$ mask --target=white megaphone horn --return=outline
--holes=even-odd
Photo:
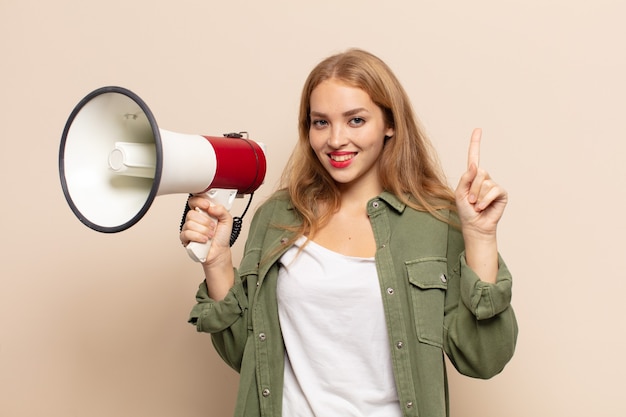
[[[235,197],[253,193],[264,181],[266,170],[266,159],[263,145],[239,135],[216,137],[175,133],[159,129],[150,108],[135,94],[125,88],[110,86],[95,90],[82,99],[72,112],[64,128],[59,153],[59,170],[64,195],[73,212],[83,224],[98,232],[111,233],[125,230],[138,222],[146,213],[156,196],[176,193],[197,194],[206,193],[213,203],[223,205],[230,211]],[[186,247],[190,257],[202,263],[206,258],[211,242],[204,244],[193,242]]]

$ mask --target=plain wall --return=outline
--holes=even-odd
[[[504,372],[488,382],[461,377],[450,367],[452,415],[465,417],[526,416],[614,416],[626,414],[623,398],[626,340],[623,317],[626,286],[624,267],[626,151],[626,2],[605,0],[443,1],[292,0],[242,1],[179,0],[175,1],[0,0],[0,179],[2,183],[0,274],[0,415],[4,417],[131,416],[226,416],[232,413],[238,376],[217,357],[208,337],[186,323],[203,272],[187,257],[178,240],[178,229],[186,195],[160,196],[141,222],[121,234],[100,234],[80,224],[65,202],[58,175],[58,149],[64,125],[75,104],[90,91],[105,85],[119,85],[134,91],[148,103],[162,129],[211,135],[243,130],[268,146],[269,168],[265,183],[255,196],[254,206],[273,191],[294,143],[300,89],[308,72],[320,59],[349,47],[362,47],[380,56],[393,68],[410,95],[418,115],[436,147],[453,186],[465,168],[468,139],[474,126],[484,128],[481,163],[510,192],[510,202],[499,229],[500,249],[514,275],[514,304],[521,329],[516,355]],[[247,229],[233,249],[239,261]],[[237,202],[232,214],[240,214],[242,202]]]

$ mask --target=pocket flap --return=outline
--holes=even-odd
[[[447,275],[447,262],[446,258],[438,257],[429,257],[407,262],[406,263],[407,270],[410,283],[421,289],[441,289],[446,290],[448,278]]]

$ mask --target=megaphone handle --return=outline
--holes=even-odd
[[[223,205],[226,209],[230,211],[233,202],[237,194],[237,190],[229,189],[211,189],[205,193],[212,205]],[[204,243],[194,242],[190,242],[186,247],[188,255],[196,262],[205,262],[211,246],[212,241],[210,240]],[[217,221],[215,218],[211,217],[212,220]]]

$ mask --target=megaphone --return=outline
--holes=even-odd
[[[156,196],[176,193],[197,194],[206,193],[213,203],[224,205],[229,211],[236,196],[251,194],[263,183],[266,171],[266,159],[263,145],[238,134],[220,137],[184,134],[159,129],[153,114],[141,98],[126,88],[107,86],[92,91],[79,102],[68,117],[62,136],[59,154],[59,172],[64,195],[73,212],[83,224],[98,232],[113,233],[125,230],[137,223],[147,212]],[[212,242],[204,244],[191,242],[186,249],[193,261],[204,262]]]

